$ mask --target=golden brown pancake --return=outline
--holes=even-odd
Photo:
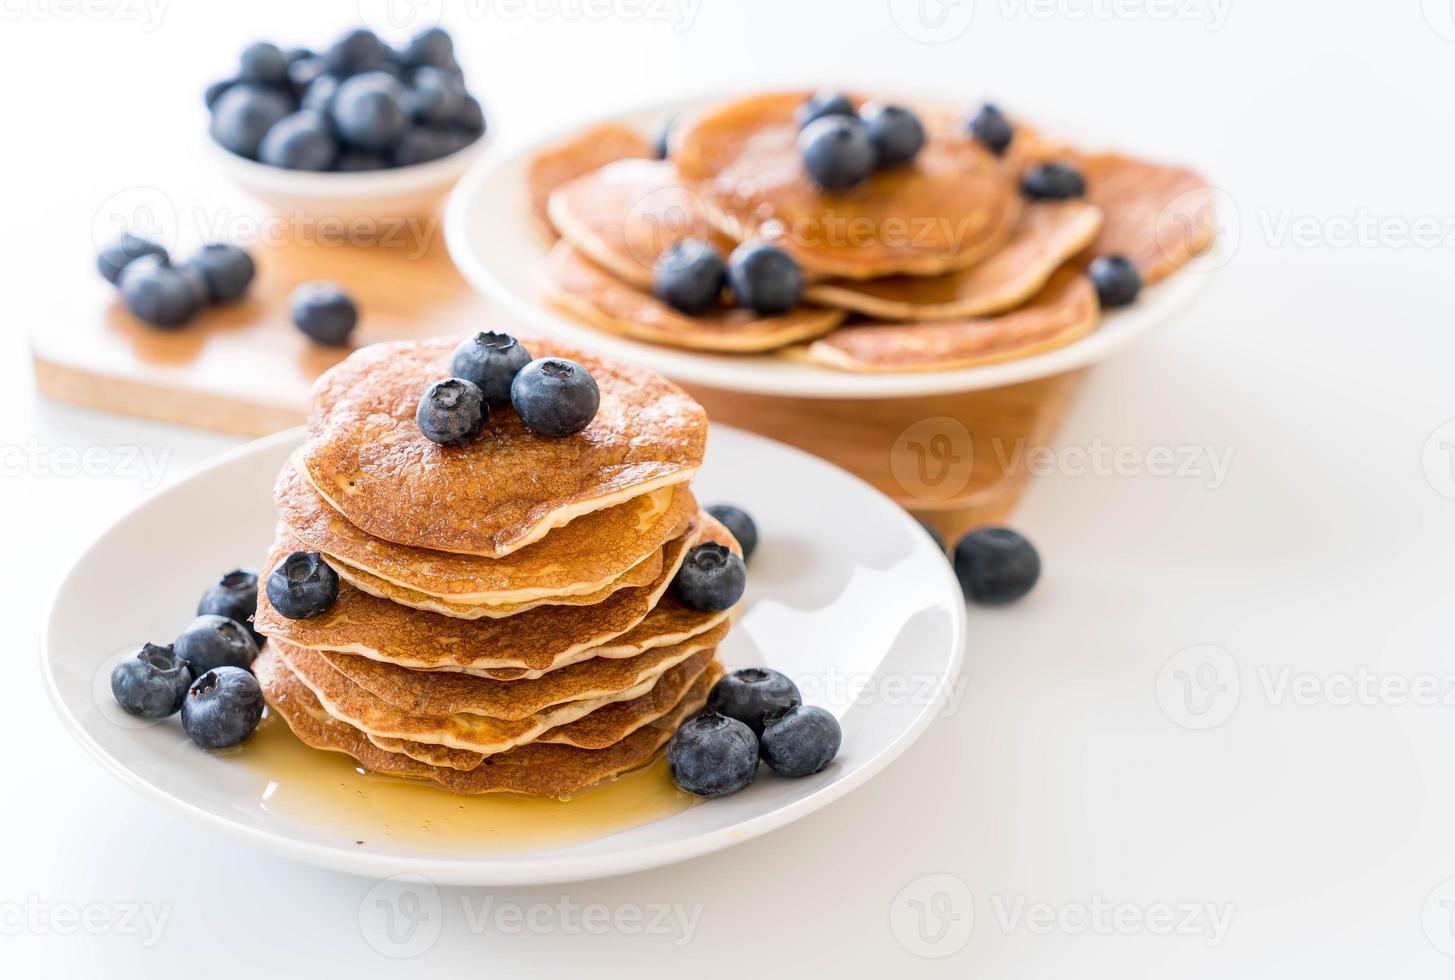
[[[1092,331],[1099,321],[1099,307],[1094,288],[1080,272],[1070,267],[1062,269],[1027,305],[1007,313],[967,320],[850,325],[810,345],[806,356],[825,366],[860,372],[895,372],[945,370],[1023,357],[1065,345]]]
[[[619,505],[638,495],[686,481],[702,463],[708,419],[699,404],[661,376],[542,340],[523,340],[532,355],[566,357],[579,363],[592,375],[601,393],[598,414],[583,431],[560,439],[532,434],[510,408],[491,412],[481,438],[465,446],[439,446],[424,437],[414,419],[418,401],[429,385],[449,375],[450,358],[459,338],[376,344],[356,351],[315,383],[303,461],[310,482],[344,518],[369,535],[410,547],[500,557],[538,541],[552,530],[588,513]]]
[[[648,648],[684,640],[721,622],[727,614],[701,614],[685,608],[668,590],[688,548],[702,541],[713,541],[739,551],[729,531],[704,513],[698,526],[665,547],[663,573],[649,587],[622,590],[596,606],[543,607],[503,619],[465,620],[416,611],[363,592],[342,581],[335,604],[318,618],[294,620],[278,615],[261,589],[254,624],[259,632],[304,648],[351,653],[416,669],[475,673],[505,679],[542,674],[592,656],[633,656]],[[271,568],[284,555],[298,547],[287,538],[278,541],[263,567]]]
[[[637,729],[671,711],[700,676],[713,665],[714,650],[704,650],[664,672],[650,690],[640,697],[603,706],[575,721],[549,730],[534,740],[594,749],[605,748],[619,741]],[[475,768],[489,756],[483,754],[436,744],[371,735],[367,735],[370,742],[386,751],[402,753],[423,763],[465,771]]]
[[[615,160],[654,157],[654,149],[645,136],[634,129],[618,123],[604,123],[584,130],[540,151],[528,165],[525,176],[527,197],[530,211],[540,232],[552,241],[557,237],[549,219],[548,204],[551,194],[565,183]]]
[[[938,320],[980,316],[1014,308],[1043,287],[1059,266],[1089,245],[1102,225],[1101,209],[1083,201],[1030,203],[1023,207],[1015,229],[1004,248],[971,268],[932,277],[897,276],[865,281],[840,280],[811,285],[805,288],[805,297],[818,304],[850,310],[885,320]]]
[[[611,333],[670,346],[705,351],[746,353],[771,350],[826,334],[843,320],[843,312],[805,305],[781,316],[761,317],[749,309],[723,305],[703,315],[689,316],[658,300],[649,291],[630,284],[595,265],[568,241],[556,243],[548,257],[546,295],[553,304],[591,325]]]
[[[559,744],[534,743],[489,757],[484,763],[466,772],[424,764],[401,754],[378,749],[359,730],[328,716],[310,690],[289,670],[274,650],[265,649],[253,666],[270,708],[283,717],[298,738],[310,747],[344,753],[354,758],[364,769],[383,774],[434,781],[447,790],[467,796],[502,791],[537,796],[563,798],[585,787],[648,763],[684,721],[701,711],[714,678],[711,671],[702,674],[671,712],[648,723],[607,748],[594,750]]]
[[[794,115],[812,93],[801,91],[756,95],[718,106],[676,126],[672,136],[672,157],[683,180],[699,195],[713,224],[736,240],[763,237],[791,252],[805,271],[851,279],[876,278],[893,274],[932,275],[972,266],[997,250],[1011,234],[1021,203],[1013,171],[966,133],[961,118],[941,111],[920,111],[928,139],[913,163],[877,171],[857,187],[843,192],[824,191],[807,175],[797,145],[799,128]]]
[[[697,511],[696,501],[684,484],[635,497],[620,506],[588,514],[536,543],[497,560],[397,545],[365,534],[332,510],[291,461],[282,471],[273,491],[280,520],[307,549],[322,552],[333,567],[350,566],[395,585],[463,604],[504,605],[555,596],[594,593],[659,551],[666,541],[681,534]]]
[[[672,245],[689,238],[713,242],[726,258],[737,243],[716,230],[707,219],[695,194],[683,185],[672,162],[634,159],[616,161],[563,185],[550,197],[551,220],[562,236],[597,265],[631,284],[650,289],[653,281],[653,264]]]
[[[1212,246],[1216,227],[1214,191],[1201,176],[1187,169],[1147,162],[1113,153],[1078,155],[1075,160],[1088,182],[1088,199],[1102,208],[1106,220],[1088,252],[1093,255],[1122,254],[1133,262],[1146,284],[1157,283]]]

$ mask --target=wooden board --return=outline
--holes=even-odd
[[[131,319],[109,286],[97,276],[80,285],[48,321],[32,330],[32,352],[38,386],[48,396],[90,407],[250,436],[266,434],[303,422],[312,380],[347,354],[349,349],[322,348],[298,333],[289,320],[288,295],[297,284],[313,279],[334,279],[354,294],[362,311],[356,344],[488,329],[512,330],[512,324],[469,288],[449,260],[441,234],[432,225],[430,235],[370,246],[291,241],[253,250],[260,272],[246,301],[212,310],[178,332],[159,332]],[[862,401],[778,398],[691,387],[714,420],[767,435],[828,458],[875,485],[953,541],[970,526],[1006,518],[1025,483],[1024,451],[1051,439],[1078,376],[1068,375],[996,390],[923,398]]]

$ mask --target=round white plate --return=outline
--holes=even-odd
[[[1215,250],[1197,265],[1146,290],[1135,305],[1107,314],[1096,330],[1074,343],[1049,352],[1007,362],[949,371],[857,375],[770,356],[696,353],[619,337],[594,329],[542,303],[540,296],[547,245],[527,212],[524,174],[527,164],[540,148],[568,134],[569,130],[513,152],[490,151],[468,171],[452,193],[446,208],[446,241],[453,260],[471,284],[529,326],[562,341],[655,369],[679,381],[724,389],[784,396],[834,398],[887,398],[950,393],[998,387],[1062,373],[1100,360],[1178,312],[1199,292],[1208,277],[1207,270],[1221,264]],[[654,135],[668,119],[707,103],[693,102],[627,112],[613,118]]]
[[[745,611],[720,652],[730,668],[765,663],[799,680],[807,701],[827,707],[841,720],[845,740],[836,762],[817,776],[789,781],[764,770],[754,784],[734,796],[706,802],[643,826],[572,846],[517,853],[423,850],[414,845],[356,845],[354,834],[304,816],[279,816],[260,806],[260,774],[231,757],[210,755],[188,743],[175,718],[148,724],[122,714],[110,698],[108,672],[120,651],[146,640],[167,642],[189,622],[200,592],[227,568],[258,565],[275,529],[271,482],[302,434],[284,433],[242,447],[152,498],[106,532],[81,556],[58,590],[42,642],[42,666],[52,698],[66,725],[104,767],[155,800],[259,846],[300,861],[365,875],[423,874],[440,883],[498,885],[579,880],[655,867],[720,849],[785,825],[837,799],[887,765],[930,725],[958,675],[963,653],[965,607],[946,558],[907,513],[868,485],[813,456],[759,437],[717,426],[694,490],[703,502],[733,501],[747,508],[759,523],[761,542],[751,562]]]

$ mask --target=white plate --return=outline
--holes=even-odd
[[[275,519],[270,489],[275,474],[302,437],[295,430],[244,446],[153,498],[119,521],[84,553],[59,588],[42,642],[42,666],[52,698],[66,725],[104,767],[148,796],[218,829],[297,860],[365,875],[418,873],[441,883],[499,885],[577,880],[655,867],[717,850],[785,825],[837,799],[887,765],[929,726],[958,674],[963,652],[965,607],[947,561],[912,518],[873,488],[815,457],[768,440],[720,426],[713,428],[707,462],[693,486],[701,501],[736,501],[756,516],[762,540],[751,562],[746,610],[720,652],[730,667],[767,664],[799,679],[807,701],[831,709],[841,720],[845,738],[839,758],[822,774],[792,781],[764,771],[751,787],[642,826],[572,846],[507,854],[383,844],[360,848],[351,834],[318,819],[279,816],[259,806],[260,774],[228,756],[211,756],[187,742],[175,718],[148,724],[121,714],[109,695],[109,667],[123,649],[146,640],[167,642],[189,621],[201,590],[229,567],[256,566],[272,537]]]
[[[469,170],[454,190],[446,206],[446,241],[453,260],[471,284],[531,327],[565,342],[651,367],[679,381],[725,389],[784,396],[831,398],[886,398],[950,393],[998,387],[1062,373],[1099,361],[1181,310],[1203,288],[1208,270],[1220,264],[1215,251],[1198,265],[1147,289],[1133,306],[1107,314],[1094,332],[1070,345],[1042,354],[1001,363],[942,372],[854,374],[761,355],[701,354],[619,337],[592,328],[541,303],[539,296],[547,247],[527,213],[524,175],[527,163],[541,147],[567,134],[568,130],[512,153],[490,152]],[[669,118],[707,103],[693,102],[624,113],[613,118],[654,134]]]

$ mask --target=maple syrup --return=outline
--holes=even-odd
[[[321,827],[364,848],[378,844],[454,854],[511,852],[567,846],[630,829],[681,812],[697,801],[672,784],[662,755],[650,764],[598,786],[585,789],[565,801],[498,794],[459,796],[426,782],[365,773],[345,754],[314,749],[299,741],[281,718],[271,712],[230,760],[258,775],[257,805],[290,826],[315,832]]]

